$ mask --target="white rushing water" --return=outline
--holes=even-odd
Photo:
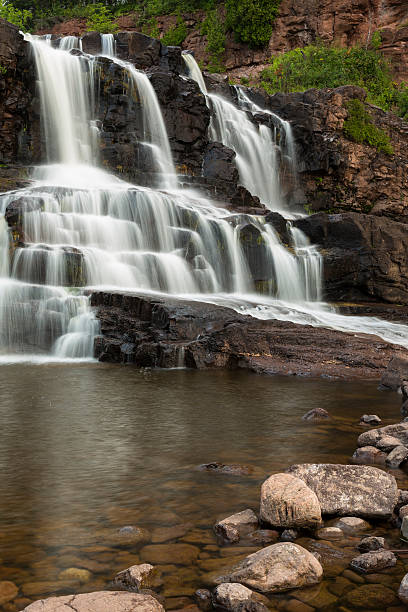
[[[254,195],[258,196],[262,202],[271,210],[288,214],[287,206],[282,195],[280,170],[282,166],[281,157],[285,158],[294,175],[296,171],[296,162],[294,142],[290,124],[277,116],[270,111],[262,109],[251,101],[240,87],[235,87],[239,108],[219,95],[208,92],[202,73],[193,55],[189,53],[183,53],[182,57],[186,65],[189,76],[197,82],[202,92],[206,97],[208,105],[212,111],[209,131],[211,139],[222,143],[237,153],[235,161],[239,174],[241,183]],[[251,118],[255,114],[262,114],[270,117],[270,124],[257,123]]]
[[[391,342],[408,345],[407,327],[372,318],[344,317],[322,302],[321,283],[321,256],[300,230],[288,224],[289,246],[282,244],[276,231],[261,217],[231,213],[193,191],[179,189],[165,126],[157,97],[147,76],[128,63],[114,58],[115,48],[113,35],[102,36],[102,55],[111,57],[123,70],[123,77],[138,95],[143,126],[143,144],[150,149],[159,184],[155,189],[130,185],[97,167],[98,131],[95,126],[96,59],[86,55],[71,55],[68,50],[81,48],[79,40],[60,41],[58,50],[51,47],[50,40],[39,40],[27,35],[35,54],[48,163],[36,169],[33,187],[0,195],[0,288],[0,362],[28,358],[38,362],[48,359],[63,360],[92,358],[94,340],[98,326],[83,288],[113,289],[132,292],[163,293],[225,305],[258,318],[273,318],[349,331],[376,334]],[[265,125],[257,126],[247,118],[246,112],[227,102],[218,105],[218,123],[233,142],[238,142],[237,125],[251,147],[263,150],[263,163],[267,159],[268,176],[263,178],[255,172],[259,154],[246,153],[245,162],[260,182],[267,180],[266,196],[271,207],[280,208],[279,158],[272,128]],[[10,234],[3,217],[9,204],[17,207],[22,198],[30,204],[23,218],[19,244]],[[259,248],[259,265],[267,272],[262,295],[256,293],[256,284],[251,273],[251,250],[247,243],[247,228]],[[241,105],[252,104],[241,91]],[[184,359],[180,350],[180,366]],[[250,125],[247,130],[243,116]]]

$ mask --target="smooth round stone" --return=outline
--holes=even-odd
[[[0,581],[0,605],[6,604],[12,600],[17,596],[18,592],[18,588],[13,582],[7,581]]]
[[[61,580],[77,580],[81,583],[85,583],[89,581],[92,575],[90,571],[85,569],[72,567],[64,570],[58,575]]]
[[[340,528],[336,527],[327,527],[319,529],[316,533],[316,535],[319,539],[330,540],[336,540],[340,539],[344,537],[344,533],[343,532]]]

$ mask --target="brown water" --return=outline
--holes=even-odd
[[[12,612],[45,595],[105,589],[116,572],[140,561],[160,561],[163,572],[163,585],[157,590],[165,597],[168,610],[191,604],[194,591],[211,583],[210,571],[217,571],[255,549],[238,546],[221,546],[211,530],[216,520],[249,507],[258,510],[260,483],[269,475],[297,462],[346,462],[356,448],[356,438],[362,430],[358,423],[361,413],[378,413],[385,424],[398,421],[400,400],[396,394],[377,391],[375,382],[346,383],[312,379],[260,377],[243,372],[147,371],[99,364],[76,365],[8,366],[0,367],[0,580],[12,580],[20,589],[16,599],[0,608]],[[293,597],[321,610],[385,609],[398,603],[393,595],[406,568],[400,560],[396,569],[366,580],[383,585],[376,606],[360,607],[350,595],[360,585],[340,575],[356,552],[356,538],[332,543],[303,539],[298,542],[321,552],[326,579],[322,586],[271,598],[271,608],[286,609]],[[254,472],[248,476],[229,476],[199,471],[197,465],[213,461],[251,465]],[[331,421],[317,424],[305,423],[300,417],[313,407],[325,407],[333,417]],[[120,527],[133,526],[146,530],[143,542],[136,542],[131,534],[119,534]],[[81,575],[82,584],[62,572],[72,567],[86,569],[90,573]],[[392,545],[399,545],[396,529],[385,533]],[[402,486],[408,487],[404,473],[394,471]],[[382,534],[386,527],[376,526],[371,533]],[[182,549],[174,544],[190,544]]]

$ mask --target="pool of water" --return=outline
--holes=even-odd
[[[374,382],[351,383],[295,378],[261,377],[244,372],[142,371],[133,368],[90,363],[74,365],[12,365],[0,367],[0,579],[14,582],[20,590],[17,597],[0,609],[10,612],[22,609],[29,601],[53,594],[106,589],[116,572],[138,562],[153,561],[160,564],[163,582],[157,591],[166,598],[167,609],[180,608],[192,602],[194,590],[211,585],[212,575],[255,549],[219,544],[212,531],[216,520],[249,507],[258,510],[260,485],[267,476],[300,462],[347,462],[356,447],[356,438],[362,430],[358,420],[362,413],[378,413],[386,424],[399,420],[400,399],[397,394],[378,391]],[[347,566],[350,555],[357,555],[353,538],[340,543],[316,543],[304,537],[299,543],[321,551],[326,578],[322,586],[271,598],[271,609],[286,609],[294,598],[320,610],[361,609],[348,593],[359,588],[359,583],[340,575]],[[378,610],[399,604],[391,598],[405,570],[404,561],[400,560],[396,569],[375,578],[386,593]],[[198,465],[214,461],[243,464],[251,468],[249,475],[233,476],[199,471]],[[319,424],[302,421],[301,416],[313,407],[326,408],[333,418]],[[119,531],[127,525],[142,529],[143,539],[139,542],[131,530]],[[405,474],[394,470],[401,487],[408,487]],[[389,530],[386,535],[398,546],[397,530]],[[88,570],[78,576],[65,571],[70,568]],[[384,532],[385,526],[376,526],[372,533]]]

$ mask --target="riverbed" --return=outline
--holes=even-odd
[[[213,525],[217,520],[248,507],[258,510],[260,485],[268,475],[285,469],[293,463],[312,462],[347,463],[355,449],[361,413],[379,413],[385,425],[399,419],[400,399],[396,393],[378,391],[376,382],[338,382],[329,380],[292,377],[263,377],[244,372],[154,371],[92,363],[79,364],[7,365],[0,367],[0,580],[12,581],[20,589],[16,599],[0,608],[9,612],[22,609],[30,601],[50,595],[106,589],[117,571],[150,560],[162,567],[162,583],[156,590],[166,598],[166,609],[177,609],[192,603],[195,589],[209,586],[213,574],[256,548],[223,545],[214,538]],[[359,536],[340,543],[316,543],[305,537],[298,542],[313,550],[319,546],[326,577],[324,585],[271,598],[271,609],[285,609],[294,598],[323,610],[362,609],[348,595],[363,583],[341,576],[358,542]],[[396,606],[388,591],[395,593],[402,575],[408,570],[400,559],[396,568],[375,577],[388,596],[376,610]],[[211,462],[247,465],[247,474],[235,476],[202,471],[197,466]],[[328,410],[331,420],[315,423],[302,421],[302,415],[316,406]],[[384,526],[376,526],[371,532],[388,536],[395,546],[400,546],[397,529],[386,533]],[[393,470],[401,487],[408,488],[408,482],[403,471]],[[75,574],[64,571],[70,567],[87,571]],[[342,577],[343,591],[336,586]]]

